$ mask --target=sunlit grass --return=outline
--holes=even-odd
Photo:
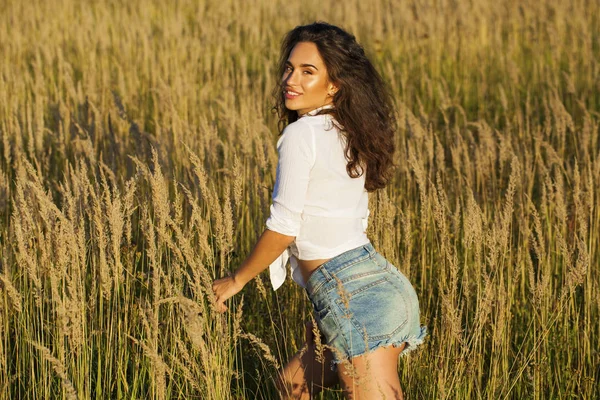
[[[27,2],[4,0],[0,6],[0,398],[139,398],[234,399],[276,398],[273,382],[277,369],[300,348],[310,308],[303,290],[290,281],[274,294],[265,278],[255,280],[229,304],[230,312],[220,315],[212,309],[211,281],[238,267],[266,225],[276,163],[276,117],[271,113],[273,77],[281,36],[296,25],[322,19],[352,30],[393,89],[399,118],[397,172],[390,187],[371,195],[369,236],[375,247],[410,278],[418,292],[422,318],[430,333],[421,349],[401,361],[399,372],[406,398],[512,399],[589,398],[600,396],[600,312],[599,202],[596,186],[600,179],[600,5],[596,2],[532,2],[478,0],[471,2],[304,1],[300,2],[177,1],[83,2],[60,0]],[[339,388],[324,393],[323,398],[340,398]]]

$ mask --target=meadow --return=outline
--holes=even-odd
[[[369,236],[376,249],[411,279],[419,296],[422,322],[430,332],[423,346],[400,361],[399,372],[406,399],[600,399],[600,159],[600,5],[599,1],[433,0],[304,0],[300,2],[216,0],[150,1],[0,0],[0,399],[273,399],[276,370],[302,346],[304,322],[310,319],[310,304],[302,288],[290,281],[273,293],[266,272],[230,301],[227,314],[215,313],[211,282],[238,267],[265,227],[275,177],[277,118],[272,111],[276,61],[282,36],[294,26],[323,19],[353,32],[394,93],[399,128],[396,136],[397,164],[391,185],[370,195]],[[342,399],[339,388],[323,392],[321,399]]]

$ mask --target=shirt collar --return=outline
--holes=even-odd
[[[320,111],[324,109],[330,109],[334,108],[333,104],[326,104],[322,106],[308,112],[302,115],[301,117],[308,116],[313,116],[317,114]]]

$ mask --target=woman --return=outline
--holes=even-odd
[[[403,398],[397,372],[398,356],[412,350],[422,342],[427,330],[419,325],[419,311],[416,293],[407,278],[374,249],[365,233],[368,214],[368,193],[383,187],[388,183],[393,163],[395,121],[392,101],[381,78],[353,36],[339,28],[323,22],[295,27],[284,39],[279,66],[280,85],[276,93],[276,108],[280,117],[280,127],[285,126],[277,145],[279,156],[273,199],[265,230],[249,256],[231,276],[215,281],[213,286],[219,311],[226,310],[224,302],[243,288],[245,284],[269,266],[274,289],[278,288],[285,278],[288,255],[294,280],[304,287],[314,307],[318,331],[314,336],[312,325],[307,325],[307,346],[285,366],[278,386],[283,397],[309,398],[323,387],[340,383],[346,397],[354,399]],[[325,344],[323,353],[320,345],[321,338]]]

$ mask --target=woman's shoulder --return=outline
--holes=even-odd
[[[283,130],[278,142],[278,146],[284,140],[288,142],[308,142],[308,145],[314,147],[318,141],[323,140],[332,134],[336,134],[338,131],[336,124],[334,123],[335,119],[329,114],[322,114],[320,115],[310,115],[304,116],[286,126]]]
[[[308,131],[308,130],[312,130],[312,124],[306,119],[311,117],[303,117],[287,125],[283,130],[282,134],[293,132],[292,134],[295,134]]]
[[[301,119],[300,119],[287,125],[283,130],[277,142],[277,147],[278,149],[285,144],[285,146],[298,147],[306,147],[312,149],[314,146],[314,130],[312,126]]]
[[[314,136],[314,128],[310,124],[300,119],[289,124],[284,128],[280,137],[279,141],[284,140],[284,139],[290,141],[306,140],[308,136]]]

